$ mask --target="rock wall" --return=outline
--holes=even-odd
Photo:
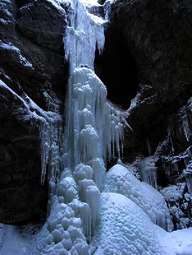
[[[191,88],[192,78],[191,68],[192,64],[192,40],[191,35],[192,29],[191,25],[192,21],[191,15],[192,11],[192,5],[190,1],[181,1],[177,0],[171,1],[162,0],[158,1],[148,0],[118,0],[113,3],[111,14],[111,22],[108,29],[112,35],[118,31],[118,40],[124,42],[124,50],[130,54],[137,71],[138,86],[134,98],[128,111],[129,114],[128,121],[133,130],[127,130],[125,141],[125,151],[124,160],[130,163],[149,156],[153,156],[157,167],[157,179],[159,188],[166,187],[172,184],[180,193],[180,200],[175,200],[173,204],[168,202],[172,210],[176,228],[190,225],[192,212],[191,208],[192,202],[190,191],[186,184],[186,176],[184,173],[187,167],[190,163],[191,155],[191,130],[192,126],[191,117],[191,99],[192,92]],[[129,91],[131,79],[127,78],[124,84],[119,86],[119,90],[123,90],[123,101],[125,97],[125,87],[127,87],[127,98],[129,98]],[[127,66],[123,71],[129,76],[129,58]],[[126,53],[123,58],[123,60],[126,66]],[[108,51],[109,46],[107,44],[105,51]],[[121,101],[121,94],[118,100]],[[181,209],[181,213],[177,211]]]
[[[67,63],[64,63],[63,36],[66,23],[66,14],[65,10],[66,6],[59,6],[55,5],[49,1],[25,1],[3,0],[0,3],[0,79],[9,89],[0,86],[0,184],[0,222],[11,223],[16,223],[36,219],[46,214],[47,200],[47,185],[42,186],[40,183],[41,172],[39,131],[37,123],[27,115],[29,111],[36,113],[32,106],[26,107],[30,98],[44,110],[49,110],[58,112],[63,111],[63,106],[68,73]]]

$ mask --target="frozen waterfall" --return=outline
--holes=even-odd
[[[42,181],[44,181],[47,169],[50,182],[50,215],[46,224],[40,234],[39,241],[39,248],[43,254],[64,254],[70,251],[70,254],[80,254],[85,255],[89,253],[89,246],[98,220],[101,190],[103,190],[105,178],[105,164],[107,160],[115,156],[121,157],[122,151],[124,125],[126,124],[126,115],[107,101],[107,91],[105,86],[97,76],[94,71],[94,61],[96,48],[101,52],[104,45],[104,25],[106,21],[100,17],[89,13],[86,7],[87,1],[74,0],[70,2],[69,8],[68,25],[65,32],[64,41],[66,57],[70,66],[68,88],[65,110],[64,137],[61,133],[62,128],[53,124],[44,123],[41,128],[42,150]]]

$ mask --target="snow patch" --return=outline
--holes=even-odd
[[[19,60],[20,63],[27,68],[32,69],[33,69],[33,67],[31,63],[22,55],[20,49],[16,47],[11,43],[5,43],[0,41],[0,50],[3,50],[11,53],[16,55]]]

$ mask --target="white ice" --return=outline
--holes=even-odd
[[[100,222],[96,231],[96,234],[91,245],[95,255],[158,255],[192,255],[192,228],[180,230],[172,232],[167,232],[163,229],[153,223],[145,212],[131,200],[120,194],[114,193],[102,193],[101,198]]]
[[[65,50],[67,59],[69,59],[70,63],[71,70],[73,70],[77,67],[81,65],[85,65],[93,69],[94,69],[94,62],[96,47],[100,50],[102,50],[105,41],[104,34],[104,28],[102,24],[100,18],[98,23],[96,22],[97,18],[93,18],[89,15],[85,5],[81,1],[77,0],[71,0],[71,9],[68,23],[70,23],[66,29],[64,40]]]
[[[159,230],[157,227],[156,232],[156,233],[158,237],[158,241],[160,244],[160,245],[164,251],[164,254],[162,255],[191,255],[192,253],[192,245],[191,247],[192,241],[192,228],[179,230],[168,233],[163,230],[159,228]]]
[[[175,201],[179,201],[182,197],[182,190],[183,189],[179,190],[178,186],[174,185],[169,185],[171,186],[166,187],[161,190],[161,192],[163,195],[166,201],[175,202]]]
[[[120,194],[112,193],[102,193],[101,199],[100,222],[96,232],[96,235],[92,244],[93,247],[96,247],[95,255],[151,255],[164,255],[158,242],[157,236],[155,232],[155,227],[156,227],[142,209],[129,199],[124,196]]]
[[[140,164],[140,172],[142,180],[157,189],[157,167],[155,165],[154,157],[150,156],[143,159]]]
[[[104,191],[107,192],[112,192],[119,193],[127,197],[137,204],[141,208],[143,209],[146,214],[150,217],[153,222],[168,230],[172,230],[172,224],[169,212],[165,201],[162,195],[156,190],[151,186],[143,182],[140,182],[132,173],[129,169],[119,164],[112,167],[108,172],[106,178],[105,186]]]

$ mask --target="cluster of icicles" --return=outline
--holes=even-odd
[[[175,130],[171,126],[168,130],[168,137],[167,141],[169,144],[171,149],[172,157],[166,157],[162,161],[162,165],[164,169],[166,168],[167,173],[171,176],[174,172],[179,174],[183,169],[182,176],[186,179],[186,183],[188,188],[188,192],[192,194],[192,149],[190,145],[184,152],[179,154],[180,155],[175,155],[174,141],[173,138],[175,136],[180,136],[185,137],[185,142],[189,145],[191,144],[192,138],[192,131],[190,127],[192,126],[192,98],[190,98],[185,106],[181,108],[178,114],[179,124],[178,122],[179,128],[179,133],[174,134]],[[182,160],[183,160],[185,167],[185,169],[181,168],[181,166],[177,163]]]
[[[120,158],[122,151],[124,125],[126,125],[125,117],[123,113],[107,102],[107,92],[104,85],[94,72],[94,61],[96,46],[101,48],[104,44],[104,38],[103,23],[100,18],[92,17],[87,11],[85,6],[78,0],[74,0],[71,4],[71,10],[68,23],[69,25],[65,34],[65,52],[70,64],[70,76],[65,111],[65,121],[64,136],[61,132],[59,126],[51,124],[43,125],[41,130],[42,146],[42,181],[44,181],[47,167],[49,172],[50,192],[50,215],[40,235],[40,241],[38,245],[42,254],[57,255],[70,254],[77,255],[75,254],[84,255],[92,253],[91,242],[98,219],[98,215],[100,200],[100,194],[103,188],[105,177],[105,166],[106,160],[112,158],[115,154]]]

